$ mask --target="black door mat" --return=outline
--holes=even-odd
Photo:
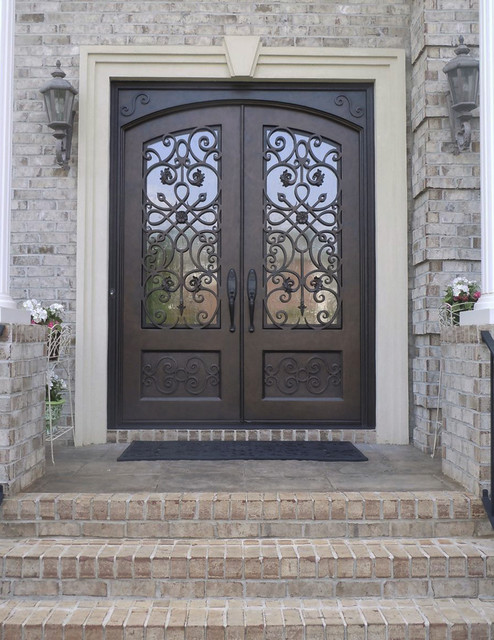
[[[271,441],[133,441],[116,460],[121,461],[189,460],[305,460],[335,462],[349,461],[353,462],[369,460],[366,456],[350,442],[344,441],[327,442],[311,441],[293,441],[287,442]]]

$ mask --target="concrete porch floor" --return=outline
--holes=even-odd
[[[463,490],[458,484],[442,474],[440,457],[432,459],[412,446],[380,445],[356,445],[369,458],[368,462],[262,461],[185,461],[117,462],[117,458],[128,444],[104,444],[76,448],[62,445],[56,446],[54,466],[47,448],[46,475],[27,488],[25,492],[155,492],[210,491],[221,492],[258,491],[395,491]]]

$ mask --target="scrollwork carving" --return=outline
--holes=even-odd
[[[138,101],[143,105],[149,104],[150,100],[149,94],[141,93],[134,96],[131,103],[130,107],[126,105],[123,105],[120,110],[121,115],[125,117],[129,117],[135,113]]]
[[[321,136],[285,128],[266,127],[264,133],[265,138],[264,161],[264,260],[266,275],[265,306],[265,327],[270,328],[291,328],[319,329],[338,326],[340,322],[341,208],[341,150],[337,144]]]
[[[143,304],[146,325],[162,328],[198,328],[218,326],[219,294],[218,296],[220,229],[221,156],[219,127],[207,127],[174,133],[167,133],[161,139],[153,141],[144,149],[143,204],[144,223],[143,288]]]
[[[220,369],[218,364],[214,362],[209,362],[197,355],[184,359],[182,354],[174,354],[170,353],[152,362],[145,363],[142,369],[142,384],[144,389],[148,388],[154,392],[144,394],[153,397],[157,395],[164,396],[216,396],[220,381]]]
[[[353,105],[347,95],[341,94],[335,98],[335,105],[339,106],[343,106],[347,103],[348,110],[351,116],[355,118],[359,118],[363,117],[364,113],[364,108],[360,107],[353,108]]]
[[[264,375],[264,383],[267,396],[336,396],[341,389],[342,369],[340,358],[333,362],[331,358],[318,355],[308,355],[298,354],[283,357],[277,361],[265,362]],[[270,386],[274,389],[274,393],[269,393]]]

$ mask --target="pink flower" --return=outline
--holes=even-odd
[[[476,291],[475,293],[474,291],[473,297],[477,300],[481,297],[481,293],[480,291]]]
[[[52,321],[51,321],[47,323],[47,325],[50,329],[51,328],[53,327],[55,323]]]

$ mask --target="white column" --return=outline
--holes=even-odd
[[[13,75],[15,7],[15,0],[0,0],[0,150],[0,323],[30,323],[30,314],[23,309],[18,309],[16,304],[9,294],[10,236],[12,149],[13,95]]]
[[[474,310],[460,314],[460,324],[467,325],[494,324],[494,73],[494,3],[490,0],[480,0],[480,153],[481,175],[481,245],[482,249],[481,260],[482,279],[481,284],[482,296],[475,305]]]

